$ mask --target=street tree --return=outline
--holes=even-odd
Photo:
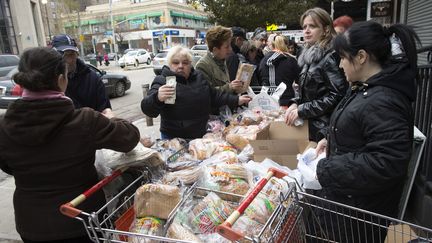
[[[313,6],[316,2],[316,0],[237,0],[189,0],[188,3],[194,6],[199,3],[203,6],[205,11],[209,13],[209,20],[213,23],[226,26],[237,26],[242,27],[249,31],[253,31],[257,27],[264,27],[269,24],[284,24],[288,26],[298,26],[299,18],[304,11]]]

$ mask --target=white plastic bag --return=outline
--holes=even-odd
[[[297,155],[298,165],[298,169],[300,172],[302,176],[302,182],[303,182],[302,186],[306,189],[321,190],[322,188],[316,176],[316,170],[318,162],[320,159],[325,158],[325,153],[320,154],[317,158],[316,153],[316,152],[314,148],[310,148],[303,153],[304,154],[299,154]]]

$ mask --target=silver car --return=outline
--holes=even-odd
[[[169,50],[163,50],[159,53],[155,55],[157,56],[154,57],[152,62],[153,66],[154,73],[157,75],[160,75],[162,70],[163,66],[168,65],[167,54]],[[194,55],[191,51],[192,57],[192,65],[195,67],[196,64],[201,57],[200,55]]]

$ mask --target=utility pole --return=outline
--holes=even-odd
[[[52,40],[50,28],[49,15],[48,9],[47,7],[48,1],[46,0],[42,0],[42,4],[43,4],[45,8],[46,18],[48,30],[49,39],[50,41]]]
[[[78,8],[77,12],[78,16],[78,33],[80,41],[80,56],[83,57],[84,57],[83,41],[82,34],[81,26],[80,15],[80,11]]]
[[[114,57],[116,66],[118,65],[118,61],[117,52],[118,52],[116,42],[115,30],[115,26],[113,21],[112,6],[112,0],[109,0],[110,12],[110,16],[112,32],[112,43],[114,47],[114,51],[115,55]]]

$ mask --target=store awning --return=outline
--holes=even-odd
[[[163,15],[163,12],[151,12],[146,14],[148,15],[146,16],[151,17],[158,17]]]

